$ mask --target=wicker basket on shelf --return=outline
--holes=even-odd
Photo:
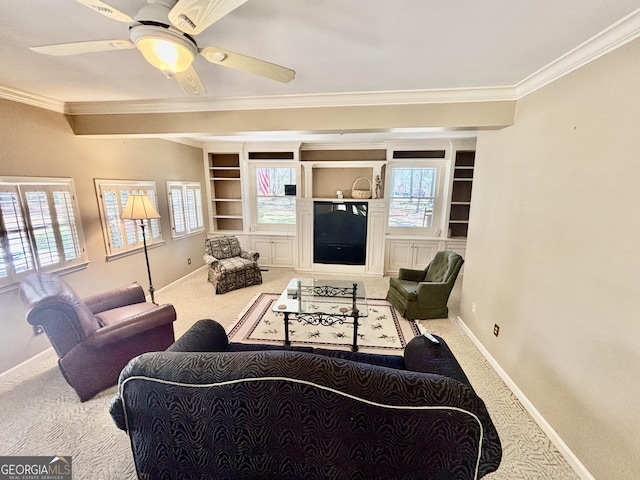
[[[371,189],[372,185],[370,180],[366,177],[358,177],[354,182],[352,186],[351,193],[352,198],[363,199],[367,199],[371,198]],[[369,186],[368,190],[356,189],[356,184],[361,180],[366,180]]]

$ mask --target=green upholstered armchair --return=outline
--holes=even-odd
[[[408,320],[421,319],[442,318],[448,316],[447,302],[459,272],[464,262],[463,258],[457,253],[449,251],[439,251],[431,262],[424,270],[400,269],[398,278],[390,278],[390,284],[386,299]]]

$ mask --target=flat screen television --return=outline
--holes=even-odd
[[[365,265],[366,257],[367,221],[368,202],[344,202],[316,201],[314,205],[314,263],[329,264],[358,265]]]

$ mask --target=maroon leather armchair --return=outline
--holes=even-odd
[[[30,324],[42,326],[59,357],[58,363],[64,377],[77,393],[81,401],[86,401],[105,388],[116,384],[121,370],[133,358],[143,353],[164,350],[174,342],[173,322],[177,319],[173,305],[158,305],[146,301],[142,287],[136,283],[86,298],[81,300],[70,286],[58,276],[50,274],[34,274],[24,279],[20,285],[20,294],[23,302],[28,309],[27,320]]]

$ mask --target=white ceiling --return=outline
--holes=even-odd
[[[638,33],[628,31],[639,16],[639,0],[259,0],[248,1],[195,38],[200,47],[212,45],[283,65],[296,71],[296,78],[288,85],[209,63],[198,57],[194,64],[208,91],[204,98],[188,98],[174,80],[167,81],[159,71],[150,66],[136,49],[96,53],[67,57],[49,57],[29,50],[30,46],[103,39],[128,39],[128,26],[105,17],[72,0],[3,0],[0,18],[0,95],[6,98],[14,94],[47,99],[72,109],[74,104],[90,110],[94,102],[113,102],[113,111],[125,109],[128,103],[157,104],[188,110],[190,104],[263,104],[271,99],[295,100],[297,106],[316,105],[324,98],[360,98],[362,102],[375,102],[377,98],[422,97],[467,88],[471,96],[489,91],[495,97],[515,98],[516,87],[586,43],[592,44],[618,22],[627,23],[626,38]],[[133,18],[146,0],[103,0]]]

